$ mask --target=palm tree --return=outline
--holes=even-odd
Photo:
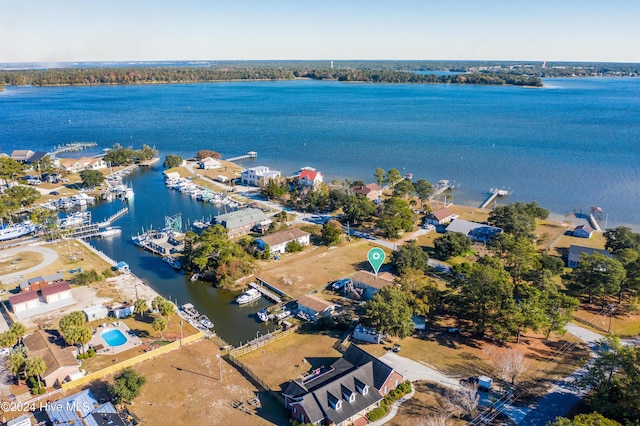
[[[155,318],[152,324],[153,329],[160,332],[161,339],[163,339],[162,331],[166,329],[167,325],[167,322],[165,318],[161,316]]]
[[[25,360],[22,354],[18,352],[14,352],[7,358],[6,362],[6,366],[12,374],[16,376],[17,380],[17,384],[20,385],[20,373],[24,370],[25,366]]]
[[[134,312],[139,315],[142,319],[144,316],[145,312],[147,312],[149,308],[148,307],[147,301],[143,299],[137,299],[134,305]]]
[[[79,329],[78,327],[77,338],[77,343],[81,345],[82,349],[82,353],[85,353],[85,345],[91,340],[92,336],[92,331],[90,328],[86,327],[80,327]]]
[[[42,387],[41,386],[41,377],[40,379],[41,374],[45,372],[47,367],[45,361],[40,357],[33,357],[27,359],[25,365],[25,375],[28,377],[38,377],[38,388]]]

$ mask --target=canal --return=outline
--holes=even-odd
[[[190,274],[174,270],[159,257],[132,244],[131,237],[149,228],[160,229],[164,226],[165,216],[171,216],[182,213],[183,231],[195,220],[217,215],[219,211],[213,204],[202,202],[165,187],[161,168],[158,163],[152,167],[139,168],[124,179],[124,183],[130,184],[134,188],[135,198],[127,202],[118,199],[111,202],[98,202],[91,209],[93,222],[99,222],[126,206],[130,207],[128,213],[112,225],[122,227],[122,234],[118,237],[89,240],[90,244],[116,261],[125,261],[130,267],[131,271],[164,297],[173,301],[179,306],[190,301],[200,313],[208,316],[214,324],[216,333],[228,343],[236,345],[273,330],[275,325],[267,326],[257,321],[255,314],[258,310],[268,307],[273,304],[264,298],[249,306],[240,308],[234,301],[238,293],[214,288],[211,283],[199,280],[194,282],[189,281]]]

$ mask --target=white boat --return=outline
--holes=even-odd
[[[166,256],[162,258],[163,261],[168,264],[173,268],[178,270],[182,268],[182,265],[180,261],[174,257],[170,256]]]
[[[7,227],[0,229],[0,241],[4,241],[13,239],[21,237],[32,233],[36,231],[37,226],[29,221],[21,223],[15,225],[11,225]]]
[[[132,200],[134,197],[134,193],[133,188],[129,187],[127,187],[127,188],[125,191],[125,196],[124,194],[125,199],[130,200]]]
[[[206,315],[203,315],[198,318],[198,322],[205,327],[205,328],[210,329],[214,327],[214,325],[209,319]]]
[[[200,278],[200,274],[196,273],[195,273],[191,276],[190,280],[191,282],[195,282],[196,281]]]
[[[257,300],[261,298],[261,293],[257,290],[253,288],[250,288],[242,294],[236,298],[236,302],[241,305],[243,304],[247,304]]]
[[[291,316],[291,311],[287,310],[284,311],[279,313],[275,315],[275,320],[278,321],[283,320]]]
[[[90,221],[90,212],[77,212],[63,218],[60,224],[60,228],[68,228],[77,227],[82,225],[86,222]]]
[[[268,312],[266,309],[265,309],[258,311],[256,314],[259,320],[263,322],[268,322],[271,318],[272,317]]]
[[[99,234],[102,238],[106,238],[114,236],[119,235],[123,232],[122,231],[119,227],[115,227],[109,226],[101,230]]]
[[[195,308],[193,304],[189,303],[187,303],[183,305],[182,304],[181,308],[185,313],[191,317],[195,318],[199,317],[199,313],[198,312]]]

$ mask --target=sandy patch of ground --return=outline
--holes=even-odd
[[[134,275],[128,273],[125,274],[109,278],[104,281],[109,285],[112,285],[114,289],[120,296],[123,300],[134,301],[138,299],[143,299],[147,301],[150,307],[152,300],[159,294],[140,279]]]

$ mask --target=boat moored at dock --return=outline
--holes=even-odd
[[[257,290],[253,288],[250,288],[242,294],[235,299],[237,304],[241,305],[248,304],[257,300],[261,298],[262,294]]]

